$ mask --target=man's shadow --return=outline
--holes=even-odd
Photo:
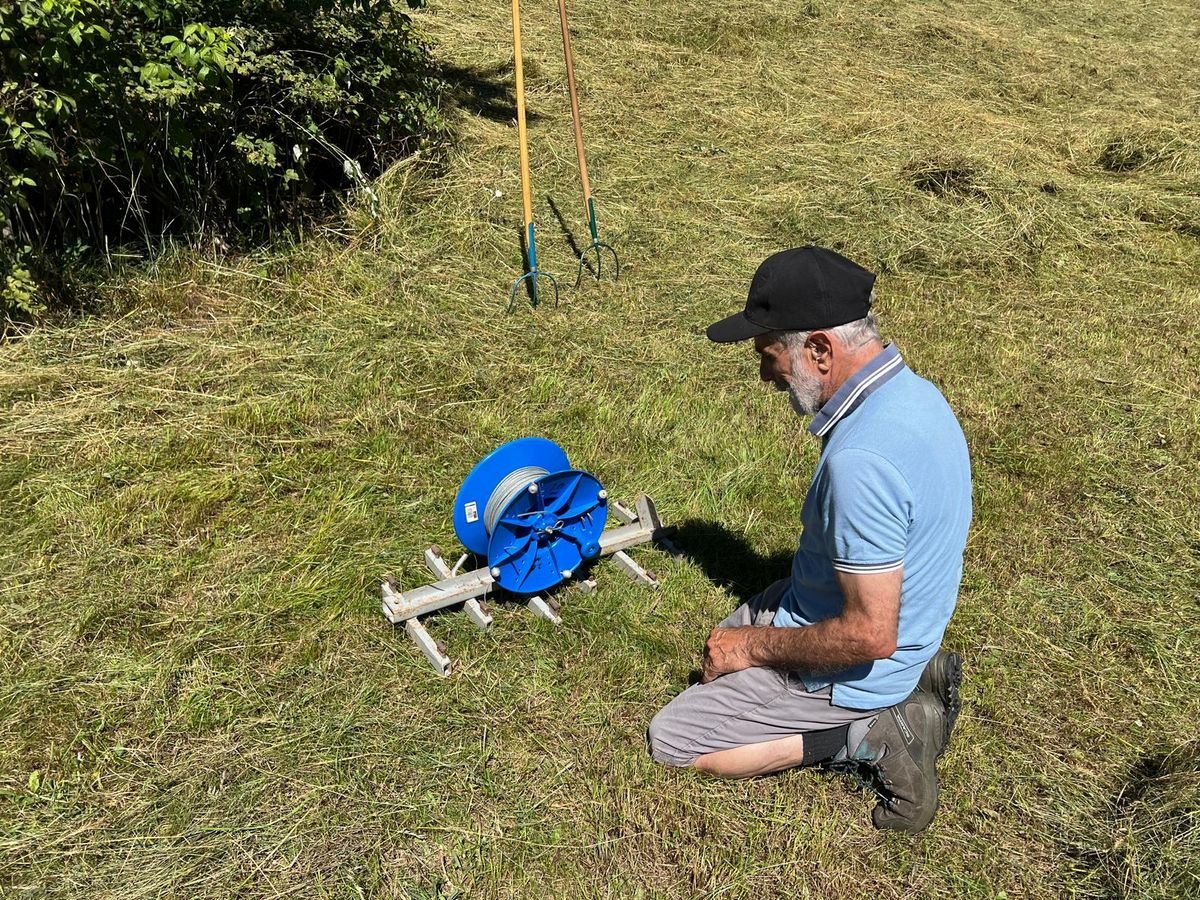
[[[698,520],[687,520],[674,528],[671,540],[683,554],[700,567],[711,581],[724,588],[736,598],[735,606],[748,600],[778,580],[789,576],[793,557],[790,551],[781,551],[765,556],[757,552],[743,536],[718,523]],[[698,668],[689,673],[687,684],[692,685],[699,681],[701,673]]]
[[[719,523],[697,520],[687,520],[674,528],[671,539],[683,553],[698,565],[713,582],[723,587],[737,598],[738,603],[745,602],[776,581],[789,576],[793,557],[793,551],[778,551],[766,556],[758,553],[744,537]]]

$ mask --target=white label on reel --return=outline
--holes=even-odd
[[[469,502],[465,504],[464,510],[467,523],[473,523],[477,522],[479,518],[477,504],[476,502]]]

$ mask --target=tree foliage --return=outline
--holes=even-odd
[[[156,248],[167,236],[237,235],[259,237],[318,203],[327,191],[357,183],[440,130],[436,81],[427,50],[407,13],[425,0],[11,0],[0,5],[0,314],[32,311],[66,290],[76,262],[98,251],[109,253],[116,247]]]

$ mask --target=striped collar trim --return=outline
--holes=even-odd
[[[856,408],[872,393],[905,368],[904,361],[895,345],[889,343],[883,350],[846,381],[822,407],[809,426],[809,432],[818,437],[826,437],[838,423]]]

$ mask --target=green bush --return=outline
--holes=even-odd
[[[78,262],[121,246],[150,252],[170,237],[259,238],[319,205],[329,192],[359,183],[439,131],[438,84],[427,49],[406,12],[425,0],[16,0],[0,6],[0,317],[31,313],[70,292],[69,276]]]

